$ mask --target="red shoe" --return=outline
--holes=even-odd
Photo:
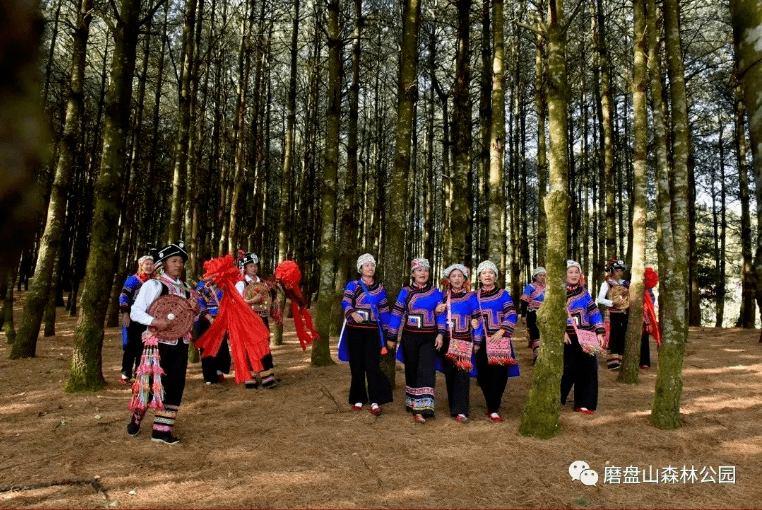
[[[459,423],[463,423],[468,422],[468,417],[462,414],[458,414],[454,419],[455,421]]]
[[[650,366],[648,365],[640,365],[640,368],[644,370],[646,370],[650,369]]]
[[[580,408],[574,408],[575,413],[576,412],[579,412],[590,415],[594,414],[595,411],[594,410],[590,410],[586,408],[582,407],[578,407]]]
[[[217,375],[218,381],[219,383],[223,383],[225,381],[225,377],[224,374],[219,374]]]
[[[120,384],[123,385],[128,385],[130,384],[130,380],[123,375],[121,375],[120,378]]]
[[[382,412],[382,408],[377,404],[372,404],[370,408],[370,413],[373,415],[377,416],[381,414]]]
[[[425,423],[426,420],[425,419],[421,414],[415,414],[414,417],[415,422],[420,423]]]
[[[505,420],[501,417],[500,417],[498,413],[494,412],[488,415],[492,422],[497,423],[502,422]]]
[[[362,409],[362,403],[357,403],[352,406],[352,410],[357,411],[363,410]]]

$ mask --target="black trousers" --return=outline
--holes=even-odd
[[[574,386],[574,408],[582,407],[592,410],[597,409],[598,389],[598,365],[596,357],[583,352],[575,334],[568,334],[572,344],[564,344],[564,367],[561,382],[561,403],[565,404],[570,390]]]
[[[487,414],[499,412],[503,395],[508,381],[508,367],[503,365],[490,365],[488,362],[485,343],[475,355],[477,368],[477,381],[483,392],[487,408]]]
[[[230,371],[231,363],[231,357],[227,339],[226,337],[222,343],[216,356],[212,357],[202,357],[201,360],[203,378],[205,382],[217,383],[218,379],[217,370],[227,375]],[[210,323],[205,320],[198,320],[198,329],[196,338],[200,338],[210,327]],[[201,350],[203,355],[203,348]]]
[[[628,318],[628,313],[615,313],[609,312],[610,324],[609,350],[612,354],[623,355]]]
[[[526,315],[527,328],[528,328],[530,340],[536,340],[540,338],[540,334],[539,329],[537,326],[537,310],[528,311]]]
[[[458,369],[452,361],[442,356],[441,359],[442,370],[445,377],[450,413],[451,416],[457,416],[458,414],[469,415],[470,392],[470,372]]]
[[[121,373],[128,378],[132,378],[133,372],[140,363],[143,349],[142,334],[146,329],[146,326],[141,324],[136,321],[131,321],[127,329],[127,345],[123,347],[123,353]]]
[[[179,406],[181,402],[185,386],[189,346],[180,339],[176,345],[172,345],[161,343],[158,344],[158,348],[160,357],[160,365],[166,374],[162,378],[162,383],[165,391],[164,402],[166,405]]]
[[[650,353],[649,334],[644,331],[641,337],[640,362],[640,366],[646,366],[650,367]]]
[[[381,347],[378,329],[347,327],[346,332],[346,337],[351,377],[350,387],[348,400],[350,404],[359,403],[375,403],[380,405],[392,401],[393,397],[389,381],[380,368],[380,351]],[[367,379],[367,392],[366,389],[366,377]]]
[[[435,361],[437,354],[434,344],[437,333],[419,333],[403,330],[402,345],[406,382],[406,406],[408,410],[423,416],[434,416],[434,389],[436,377]]]

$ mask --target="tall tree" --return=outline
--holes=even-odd
[[[492,104],[490,138],[490,160],[488,194],[489,213],[488,224],[488,259],[500,266],[505,242],[505,235],[503,227],[504,217],[503,178],[504,168],[505,134],[505,78],[504,65],[505,57],[503,0],[492,0],[493,22],[492,96],[491,100]]]
[[[749,123],[749,134],[752,156],[752,168],[755,176],[756,186],[755,192],[757,204],[762,203],[762,97],[759,93],[759,85],[762,81],[762,45],[760,45],[760,33],[762,29],[762,5],[755,0],[731,0],[730,4],[732,17],[733,37],[736,56],[736,77],[740,81]],[[754,262],[756,301],[762,315],[762,207],[757,206],[757,243]]]
[[[647,211],[646,187],[647,177],[648,116],[647,109],[648,73],[646,55],[647,32],[646,27],[646,0],[633,0],[633,35],[634,41],[633,76],[632,87],[634,118],[634,184],[632,193],[633,213],[631,228],[632,234],[632,250],[629,316],[625,341],[624,358],[617,381],[632,384],[637,383],[639,375],[639,357],[643,318],[643,300],[645,288],[643,279],[646,253],[646,233]]]
[[[739,83],[735,86],[734,138],[735,150],[739,179],[739,196],[741,204],[741,234],[742,268],[741,276],[742,280],[742,299],[738,322],[736,327],[755,328],[754,275],[752,252],[752,238],[747,154],[745,120],[745,109],[743,101],[743,92]]]
[[[680,404],[682,392],[682,374],[688,330],[686,312],[686,293],[688,266],[688,255],[684,247],[689,234],[688,215],[688,172],[689,140],[684,68],[681,45],[678,0],[665,0],[663,5],[665,37],[670,99],[672,107],[672,148],[673,158],[672,176],[661,175],[656,178],[659,189],[659,214],[662,231],[662,247],[665,255],[660,266],[661,286],[664,302],[670,303],[669,310],[663,312],[661,321],[662,337],[656,386],[650,420],[658,428],[671,429],[680,428]],[[654,19],[649,12],[649,20]]]
[[[411,139],[415,108],[418,97],[418,40],[421,12],[421,0],[405,0],[403,7],[403,27],[400,48],[397,99],[396,143],[394,163],[388,188],[389,205],[385,225],[384,282],[390,300],[395,300],[397,295],[406,282],[408,274],[408,263],[404,257],[405,252],[404,237],[398,234],[407,230],[405,222],[405,210],[407,202],[407,179],[411,158]],[[390,352],[382,361],[384,371],[394,387],[394,359]]]
[[[451,254],[452,260],[471,266],[470,238],[471,234],[470,207],[472,192],[470,187],[465,184],[470,182],[471,168],[471,143],[472,103],[470,93],[470,10],[473,0],[457,0],[458,23],[457,28],[455,67],[455,84],[453,92],[454,122],[453,128],[454,142],[453,152],[454,158],[453,184],[456,190],[453,197],[452,212],[453,249]]]
[[[548,220],[547,273],[547,289],[544,303],[538,314],[538,321],[542,342],[532,381],[532,385],[523,411],[519,430],[522,435],[548,439],[557,433],[560,410],[560,385],[563,368],[563,341],[566,325],[566,268],[568,219],[570,200],[567,190],[569,161],[567,133],[568,119],[568,88],[566,66],[566,36],[569,19],[564,16],[563,0],[548,0],[548,10],[545,22],[548,47],[548,114],[550,138],[549,177],[550,188],[545,200],[545,208]]]
[[[11,351],[11,359],[31,357],[35,355],[37,340],[45,308],[52,286],[55,261],[60,246],[65,220],[67,197],[72,179],[77,151],[77,146],[81,136],[81,124],[84,107],[84,84],[86,61],[86,50],[92,13],[92,0],[82,0],[79,7],[76,26],[73,37],[69,98],[67,103],[65,128],[49,202],[47,219],[37,258],[35,274],[31,287],[25,298],[23,311],[16,340]]]
[[[342,68],[341,64],[343,47],[339,20],[340,14],[340,0],[329,0],[327,4],[328,18],[328,93],[325,160],[323,171],[323,180],[321,184],[320,213],[322,224],[319,253],[320,281],[317,305],[317,328],[320,338],[313,343],[311,358],[313,365],[321,366],[331,364],[329,344],[331,325],[331,308],[336,299],[334,289],[337,255],[335,234],[337,179],[339,156],[341,110]]]
[[[106,384],[102,374],[102,361],[101,357],[105,318],[114,270],[114,254],[117,224],[121,207],[121,186],[126,159],[125,154],[126,135],[129,127],[129,117],[133,78],[136,62],[136,50],[140,24],[141,0],[122,0],[120,10],[113,4],[116,24],[112,29],[114,33],[114,48],[111,67],[111,77],[106,100],[106,114],[103,138],[104,142],[96,194],[96,200],[90,236],[90,248],[85,277],[86,284],[81,299],[82,316],[76,328],[76,346],[71,363],[70,376],[65,385],[65,391],[91,391],[103,388]]]

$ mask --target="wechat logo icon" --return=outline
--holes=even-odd
[[[596,485],[599,477],[598,473],[590,468],[588,464],[584,461],[578,460],[571,463],[568,469],[569,474],[573,481],[579,481],[588,486],[592,486]]]

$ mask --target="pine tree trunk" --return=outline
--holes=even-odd
[[[688,213],[688,169],[689,141],[686,94],[679,27],[678,0],[664,0],[664,25],[666,36],[666,50],[673,117],[673,174],[671,179],[664,175],[657,177],[659,185],[659,217],[662,224],[663,242],[669,237],[668,243],[662,244],[667,266],[659,271],[664,302],[669,303],[669,310],[662,310],[662,342],[659,354],[659,366],[650,422],[660,429],[675,429],[680,427],[680,404],[683,384],[682,374],[688,331],[686,312],[686,287],[688,280],[688,255],[685,249],[685,241],[689,236]],[[667,187],[670,181],[674,184],[671,190]]]
[[[566,325],[566,268],[568,217],[570,205],[570,198],[567,191],[568,179],[567,171],[569,162],[567,132],[567,119],[568,88],[566,70],[566,39],[562,0],[548,0],[547,30],[548,52],[548,113],[551,150],[549,164],[550,190],[545,199],[545,209],[548,217],[547,286],[545,301],[538,314],[538,324],[542,340],[540,354],[536,363],[531,387],[521,419],[519,431],[522,435],[541,438],[550,438],[558,432],[558,420],[560,412],[560,385],[563,368],[563,341]]]
[[[412,126],[414,119],[415,105],[418,99],[418,37],[421,13],[421,0],[405,0],[403,11],[403,28],[400,49],[400,64],[398,86],[398,100],[396,134],[396,144],[394,164],[387,192],[389,199],[389,206],[385,228],[384,282],[390,301],[395,300],[400,290],[407,282],[409,262],[404,259],[405,248],[403,232],[407,230],[405,223],[405,209],[407,201],[407,185],[406,181],[410,164]],[[390,353],[382,358],[382,367],[394,388],[394,356]]]
[[[82,316],[77,326],[75,336],[77,343],[71,364],[70,377],[65,386],[67,392],[100,390],[105,386],[102,370],[103,327],[114,270],[113,256],[115,245],[117,224],[121,207],[120,197],[125,158],[125,137],[129,127],[129,116],[141,4],[140,0],[122,0],[120,16],[122,22],[116,30],[110,82],[107,99],[103,155],[100,168],[90,240],[90,252],[87,263],[85,288],[81,300]]]
[[[537,265],[545,267],[546,261],[547,235],[547,218],[544,203],[544,199],[546,195],[548,166],[547,161],[547,149],[545,132],[546,128],[546,71],[545,40],[541,35],[537,35],[535,42],[535,106],[537,118],[537,128],[538,132],[537,147],[538,200],[537,241]]]
[[[742,298],[739,319],[735,327],[742,327],[748,329],[755,327],[754,274],[752,254],[752,238],[750,211],[750,204],[745,122],[745,107],[743,101],[743,91],[739,83],[735,89],[735,99],[736,105],[734,118],[735,122],[734,138],[739,177],[739,191],[741,206],[741,234],[742,268],[741,274],[742,284]]]
[[[323,366],[332,364],[329,346],[332,304],[336,301],[334,283],[337,255],[335,234],[336,206],[336,192],[339,157],[341,106],[341,68],[342,44],[339,20],[340,12],[340,0],[330,0],[327,5],[328,11],[328,92],[325,162],[323,169],[323,181],[321,186],[320,211],[322,226],[319,255],[320,281],[317,305],[317,329],[321,338],[313,343],[311,359],[313,366]]]
[[[741,83],[744,95],[744,101],[748,115],[750,144],[752,151],[752,167],[757,185],[755,191],[757,204],[762,203],[762,98],[759,93],[759,85],[762,81],[762,67],[759,63],[762,59],[762,50],[759,46],[758,33],[762,24],[762,6],[757,0],[730,0],[736,60],[736,74]],[[757,206],[757,244],[753,265],[756,276],[755,281],[756,301],[762,315],[762,207]]]
[[[492,108],[490,138],[490,159],[488,197],[489,220],[488,225],[488,259],[500,266],[505,242],[505,232],[502,227],[504,219],[505,204],[503,194],[504,157],[505,145],[505,84],[504,61],[505,57],[503,0],[492,0],[493,20],[493,28],[492,91],[491,104]]]
[[[634,184],[632,190],[633,215],[631,227],[632,239],[631,279],[629,292],[630,303],[623,361],[617,380],[624,383],[638,384],[640,349],[643,319],[643,304],[645,288],[643,278],[646,253],[647,189],[647,163],[648,129],[647,99],[648,79],[646,56],[646,9],[645,0],[633,0],[633,9],[634,62],[632,92],[633,96],[634,150]]]
[[[61,243],[65,219],[67,196],[73,175],[84,107],[84,84],[86,60],[86,48],[89,35],[89,27],[92,17],[92,0],[81,0],[77,25],[73,38],[70,87],[63,138],[49,203],[47,220],[40,246],[35,273],[31,288],[25,297],[24,307],[17,337],[10,355],[11,359],[34,357],[39,333],[49,295],[53,287],[54,265]]]

